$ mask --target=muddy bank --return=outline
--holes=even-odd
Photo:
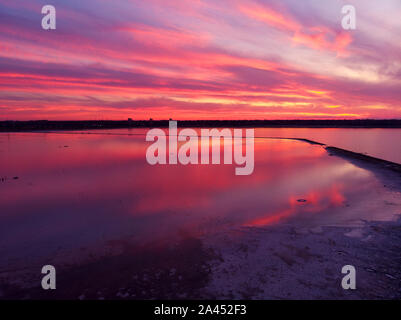
[[[401,219],[390,222],[366,222],[364,226],[355,228],[329,227],[301,228],[296,226],[286,225],[253,228],[245,227],[226,231],[207,238],[185,240],[169,247],[139,249],[128,244],[122,245],[120,253],[109,254],[69,265],[60,262],[55,259],[54,263],[57,267],[57,290],[45,291],[40,288],[41,277],[39,264],[36,269],[37,273],[20,274],[20,283],[11,284],[4,281],[0,282],[1,299],[79,299],[84,300],[141,299],[401,299]],[[341,267],[349,264],[355,266],[357,278],[357,290],[347,290],[341,289]]]
[[[9,270],[1,270],[0,275],[0,299],[30,299],[38,299],[99,300],[134,299],[138,300],[151,299],[198,299],[202,298],[200,291],[209,280],[210,271],[208,262],[215,258],[212,251],[204,249],[199,239],[186,237],[179,240],[142,246],[131,243],[130,239],[109,242],[96,248],[81,248],[81,252],[60,252],[46,262],[55,266],[57,271],[57,290],[42,290],[41,285],[41,280],[43,276],[40,271],[45,261],[38,261],[25,270],[19,270],[17,266],[10,266]]]
[[[40,286],[40,262],[30,270],[16,274],[13,269],[8,276],[2,271],[0,285],[1,299],[40,299],[121,300],[166,299],[401,299],[401,218],[387,222],[366,222],[356,227],[301,227],[294,225],[278,225],[266,227],[241,227],[198,238],[186,238],[168,245],[156,245],[141,247],[134,245],[127,239],[107,244],[110,251],[98,252],[93,248],[83,248],[80,258],[74,252],[74,260],[66,253],[54,257],[52,262],[57,268],[57,290],[43,291]],[[344,265],[352,265],[356,268],[357,290],[343,290],[341,286],[341,270]],[[18,282],[9,283],[12,278]]]
[[[354,228],[332,227],[301,228],[289,225],[260,228],[243,228],[203,240],[220,256],[211,265],[211,280],[203,290],[204,297],[222,299],[401,299],[401,219],[393,222],[368,222],[362,227]],[[341,270],[344,265],[352,265],[356,268],[357,290],[343,290],[341,286]]]
[[[357,165],[357,166],[364,167],[371,169],[374,171],[381,170],[390,170],[395,172],[401,174],[401,164],[381,159],[364,154],[354,152],[339,148],[335,147],[327,146],[325,149],[332,155],[336,155],[344,158]],[[401,179],[401,175],[397,177]]]

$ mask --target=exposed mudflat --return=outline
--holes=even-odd
[[[184,239],[168,247],[139,248],[129,245],[129,241],[111,245],[113,253],[102,252],[97,255],[82,253],[82,260],[71,264],[63,264],[63,260],[71,260],[68,256],[55,258],[54,264],[64,266],[58,269],[57,291],[45,291],[40,288],[41,273],[21,272],[18,278],[13,270],[14,279],[20,279],[12,284],[1,283],[1,299],[88,299],[92,300],[115,299],[333,299],[401,299],[401,219],[389,222],[365,222],[364,226],[351,228],[337,227],[298,228],[290,225],[279,225],[265,228],[245,227],[220,233],[204,239]],[[357,290],[343,290],[341,286],[341,270],[344,265],[352,265],[356,268]],[[121,249],[117,253],[116,246]]]
[[[209,243],[219,257],[211,263],[211,280],[203,290],[206,297],[222,299],[396,299],[401,298],[401,219],[393,222],[368,222],[362,227],[350,228],[336,227],[299,228],[292,226],[279,226],[264,228],[242,228],[205,240],[205,246]],[[357,290],[344,290],[341,286],[341,270],[344,265],[352,265],[356,268]]]

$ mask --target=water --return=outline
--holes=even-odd
[[[305,128],[257,128],[255,131],[255,137],[268,137],[297,138],[308,139],[314,141],[355,152],[366,154],[371,156],[401,164],[401,129],[397,128]],[[92,131],[92,133],[123,134],[131,134],[146,133],[146,130],[130,129],[117,129],[115,130],[100,130]]]
[[[389,193],[375,174],[336,156],[329,156],[323,147],[299,141],[276,139],[255,139],[255,170],[251,176],[235,176],[235,165],[180,165],[150,166],[146,161],[145,152],[150,143],[145,141],[144,130],[130,130],[130,135],[124,130],[112,130],[107,132],[65,133],[16,133],[0,135],[0,175],[4,180],[0,182],[0,269],[23,258],[26,264],[35,257],[46,257],[62,250],[77,251],[86,246],[103,246],[107,242],[129,237],[138,244],[169,240],[184,234],[194,237],[220,232],[224,229],[290,223],[298,226],[349,225],[361,219],[374,220],[389,220],[400,208],[399,193]],[[335,142],[331,129],[312,130],[307,137],[322,142],[326,139]],[[277,136],[300,136],[305,129],[277,129]],[[257,129],[257,135],[271,136],[276,129]],[[374,137],[386,135],[381,130]],[[384,207],[384,201],[392,204]]]
[[[371,156],[401,164],[401,129],[363,128],[301,128],[261,128],[256,130],[255,136],[257,136],[303,138],[326,144],[332,146],[360,153],[363,153]]]

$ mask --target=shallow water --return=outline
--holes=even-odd
[[[354,152],[363,153],[371,156],[401,164],[401,129],[397,128],[255,128],[255,137],[269,137],[292,138],[298,138],[307,139],[332,146],[349,150]],[[93,131],[90,133],[125,134],[131,134],[146,133],[147,130],[133,129],[114,129],[112,130],[99,130]]]
[[[4,180],[0,182],[0,268],[15,259],[49,255],[60,250],[76,250],[85,246],[94,246],[129,236],[135,243],[142,244],[169,239],[182,235],[194,237],[220,231],[224,229],[246,226],[265,226],[281,223],[290,223],[298,226],[349,225],[361,219],[372,220],[389,220],[400,207],[399,194],[390,193],[372,172],[358,167],[336,156],[329,156],[324,148],[299,141],[276,139],[255,139],[255,168],[253,174],[248,176],[235,176],[235,165],[150,165],[146,162],[145,153],[150,143],[146,142],[143,130],[131,130],[132,135],[127,135],[114,131],[110,134],[42,133],[17,133],[0,135],[0,175]],[[384,201],[392,205],[385,206]]]
[[[363,153],[371,156],[401,164],[401,129],[396,128],[392,129],[378,128],[261,128],[256,130],[255,136],[283,137],[292,138],[301,138],[308,139],[325,144],[359,153]]]

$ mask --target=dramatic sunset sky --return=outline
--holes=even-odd
[[[4,0],[0,0],[0,120],[59,119],[149,119],[265,119],[401,118],[401,0],[395,0],[248,0]],[[355,5],[357,15],[357,29],[348,31],[341,28],[341,7],[346,4]],[[57,11],[57,30],[43,30],[41,8],[48,4],[54,5]]]

